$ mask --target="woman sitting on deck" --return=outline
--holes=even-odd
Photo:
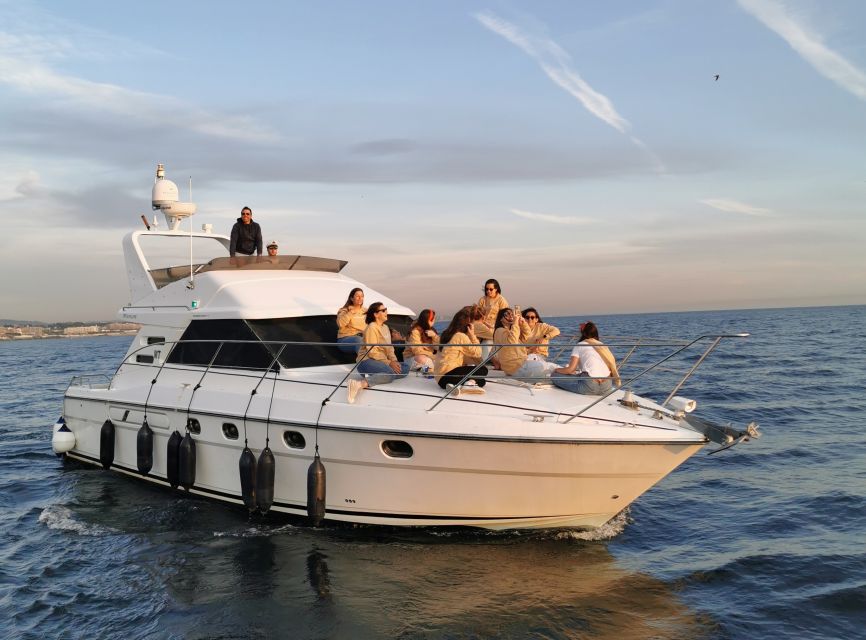
[[[419,345],[417,346],[406,346],[403,353],[403,361],[409,365],[409,370],[421,369],[426,366],[432,369],[434,364],[433,359],[440,337],[433,325],[435,321],[435,311],[428,309],[423,309],[419,315],[417,320],[411,325],[408,337],[406,341],[407,345]]]
[[[338,329],[337,340],[340,344],[338,348],[345,353],[358,354],[358,345],[362,343],[362,335],[366,327],[366,318],[367,308],[363,307],[364,294],[362,289],[356,287],[351,290],[345,304],[337,311],[337,323]]]
[[[520,337],[528,332],[528,327],[526,321],[515,313],[511,308],[505,308],[498,313],[495,325],[494,342],[497,346],[493,347],[495,354],[492,358],[506,375],[521,379],[528,378],[540,378],[547,375],[556,368],[555,364],[546,362],[538,354],[529,354],[527,348],[523,346],[500,346],[509,344],[518,345],[526,341]]]
[[[545,324],[534,307],[528,307],[523,312],[523,317],[526,321],[528,332],[521,332],[521,342],[528,344],[536,344],[540,346],[527,348],[530,354],[535,353],[546,359],[549,355],[548,345],[550,340],[560,334],[560,330],[556,327],[549,324]]]
[[[578,344],[573,350],[569,364],[565,367],[555,369],[554,374],[565,374],[551,377],[556,386],[572,392],[587,395],[604,395],[612,389],[611,378],[616,385],[620,386],[620,379],[614,357],[610,350],[600,342],[597,327],[593,322],[587,322],[580,325],[581,339]]]
[[[485,294],[480,298],[477,305],[483,315],[480,321],[476,322],[474,326],[474,330],[479,339],[485,340],[489,340],[493,338],[495,320],[499,311],[509,306],[508,301],[501,294],[501,288],[497,280],[491,278],[486,281],[484,287]]]
[[[366,346],[360,348],[357,358],[358,364],[357,371],[366,377],[359,379],[350,379],[348,384],[347,397],[349,403],[354,403],[360,391],[369,387],[390,383],[399,378],[405,377],[408,373],[408,365],[398,361],[394,349],[391,345],[391,331],[386,323],[387,317],[387,309],[382,302],[375,302],[369,308],[366,315],[367,324],[363,336],[363,342]]]
[[[444,389],[449,385],[456,385],[481,362],[481,350],[473,328],[471,307],[464,307],[456,313],[448,327],[442,334],[439,351],[435,358],[434,369],[436,379],[440,387]],[[481,366],[475,372],[469,382],[482,388],[486,383],[487,367]]]

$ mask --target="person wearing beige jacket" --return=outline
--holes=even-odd
[[[527,330],[521,332],[521,342],[528,344],[535,344],[540,346],[527,348],[529,353],[535,353],[546,359],[549,355],[548,345],[550,340],[560,334],[560,330],[556,327],[546,323],[544,323],[536,309],[532,307],[528,307],[523,312]]]
[[[370,305],[366,316],[367,322],[363,337],[363,345],[359,349],[357,357],[358,365],[356,371],[364,377],[360,379],[350,379],[347,388],[347,399],[350,404],[354,404],[360,391],[373,386],[387,384],[408,375],[408,365],[398,361],[395,351],[391,343],[391,331],[387,324],[387,309],[382,302],[376,302]]]
[[[366,326],[366,318],[367,308],[363,306],[364,298],[364,291],[357,287],[351,290],[345,304],[337,312],[337,325],[338,329],[337,336],[338,348],[345,353],[358,354],[358,345],[362,342],[362,336]]]
[[[410,370],[420,369],[426,366],[432,369],[434,364],[433,359],[440,341],[440,337],[434,326],[436,314],[434,310],[428,309],[423,309],[415,322],[411,325],[403,355],[403,359],[409,366]]]
[[[434,362],[434,375],[440,387],[444,389],[449,385],[456,385],[482,361],[481,350],[473,327],[471,307],[464,307],[455,314],[448,328],[443,332],[440,342],[440,347]],[[478,387],[483,387],[486,383],[487,367],[481,366],[475,372],[467,383],[471,381]]]
[[[477,337],[482,340],[491,340],[493,336],[497,314],[503,309],[509,307],[509,303],[501,293],[501,287],[496,279],[489,279],[485,282],[484,289],[484,294],[477,302],[483,316],[480,321],[474,322],[474,330]]]
[[[494,336],[494,351],[493,360],[506,375],[521,379],[544,377],[557,367],[554,363],[546,363],[540,355],[528,353],[528,349],[522,345],[526,343],[522,337],[528,330],[527,322],[520,316],[516,315],[512,309],[508,308],[500,311],[496,320]]]

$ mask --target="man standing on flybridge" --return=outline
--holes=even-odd
[[[241,215],[233,226],[231,231],[230,242],[230,256],[235,257],[236,253],[247,255],[252,255],[255,250],[257,256],[262,256],[263,243],[261,229],[258,223],[252,221],[252,212],[250,208],[245,206],[241,211]]]

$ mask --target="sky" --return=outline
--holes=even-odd
[[[480,297],[485,279],[497,278],[509,303],[536,307],[545,316],[866,303],[866,4],[858,0],[685,0],[485,2],[164,2],[131,3],[0,0],[0,208],[6,227],[0,238],[0,318],[49,321],[112,319],[129,298],[120,240],[148,214],[155,166],[161,162],[186,199],[190,177],[198,212],[191,221],[227,234],[243,206],[251,206],[267,240],[278,240],[281,252],[348,259],[345,273],[415,309],[434,307],[443,318]]]

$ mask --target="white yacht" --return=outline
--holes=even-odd
[[[710,441],[725,447],[758,435],[754,423],[742,431],[701,420],[690,413],[695,403],[673,394],[660,404],[621,388],[603,397],[574,394],[544,382],[521,382],[491,374],[483,394],[441,389],[434,380],[416,374],[363,391],[353,405],[347,401],[348,381],[356,376],[354,359],[337,350],[335,314],[353,287],[364,287],[367,302],[382,300],[389,309],[389,325],[406,333],[413,311],[342,273],[346,261],[297,255],[229,258],[229,238],[209,231],[181,230],[181,222],[195,213],[195,204],[178,202],[177,189],[159,166],[153,189],[153,208],[164,213],[166,227],[133,230],[122,240],[131,301],[118,312],[121,319],[143,325],[113,377],[76,376],[65,393],[62,418],[54,428],[54,449],[59,455],[133,476],[146,482],[263,511],[275,511],[306,518],[314,524],[324,521],[411,526],[467,526],[493,529],[570,527],[591,528],[604,524]],[[712,336],[699,362],[726,336]]]

